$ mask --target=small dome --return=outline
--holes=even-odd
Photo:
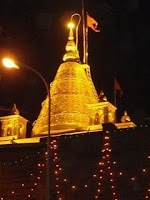
[[[63,61],[67,62],[68,61],[72,61],[79,62],[80,58],[79,57],[79,53],[76,45],[74,41],[73,30],[71,27],[69,34],[68,41],[66,47],[66,52],[64,56],[63,57]]]
[[[102,89],[100,92],[99,99],[99,101],[102,102],[107,101],[107,98],[104,93]]]
[[[14,104],[12,109],[11,110],[11,114],[14,115],[19,115],[20,113],[16,106],[16,104]]]
[[[127,122],[131,122],[131,118],[128,116],[127,111],[125,111],[123,117],[122,115],[121,122],[123,123]]]

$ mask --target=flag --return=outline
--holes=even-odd
[[[114,78],[114,88],[116,92],[116,90],[120,91],[120,95],[123,95],[123,92],[116,78]]]
[[[87,14],[87,26],[91,28],[92,30],[96,32],[100,32],[101,31],[97,29],[98,23],[98,22]]]

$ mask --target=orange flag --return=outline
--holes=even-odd
[[[87,26],[91,28],[92,30],[96,32],[100,32],[100,30],[97,30],[98,22],[87,14]]]
[[[123,92],[116,78],[114,78],[114,89],[120,91],[120,95],[123,95]]]

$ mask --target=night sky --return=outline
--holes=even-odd
[[[96,33],[89,29],[89,63],[91,70],[93,81],[98,92],[103,89],[110,102],[113,103],[113,80],[115,75],[123,91],[123,96],[117,99],[117,105],[119,116],[126,109],[131,116],[136,120],[142,120],[142,116],[150,116],[150,102],[149,87],[150,75],[149,46],[148,46],[150,31],[148,20],[149,7],[147,1],[143,0],[128,0],[124,1],[116,0],[85,0],[85,8],[91,16],[99,22],[100,33]],[[4,0],[0,2],[0,57],[8,55],[38,70],[46,78],[47,82],[53,81],[58,68],[62,62],[62,58],[65,52],[65,47],[68,35],[68,30],[66,25],[70,18],[71,14],[76,12],[81,13],[81,0],[74,1],[64,0],[60,1],[40,0]],[[8,70],[3,68],[0,63],[0,73],[1,77],[0,84],[0,116],[8,114],[8,110],[16,103],[22,115],[32,122],[37,118],[41,108],[41,102],[46,98],[46,92],[43,84],[38,77],[25,69],[19,70]],[[82,61],[82,28],[80,24],[79,33],[79,49]],[[139,119],[135,119],[135,116],[139,116]]]

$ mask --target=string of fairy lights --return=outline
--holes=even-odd
[[[26,167],[24,168],[22,173],[25,173],[25,168],[28,174],[17,176],[11,180],[10,175],[7,182],[6,176],[3,183],[1,184],[6,184],[6,186],[8,186],[8,182],[12,181],[13,182],[12,186],[15,183],[17,183],[17,187],[16,187],[12,189],[8,188],[8,192],[5,194],[4,192],[3,196],[0,197],[0,200],[4,200],[8,198],[6,197],[11,197],[11,199],[18,199],[22,198],[31,199],[36,199],[35,194],[34,192],[36,191],[38,186],[40,183],[41,176],[43,173],[45,165],[43,157],[39,157],[42,152],[43,155],[43,152],[38,151],[37,154],[38,157],[35,161],[35,157],[31,156],[28,156],[17,159],[19,160],[6,161],[2,163],[1,161],[0,165],[4,167],[10,167],[15,169],[16,166],[21,166]],[[28,165],[28,171],[26,168]],[[21,193],[18,192],[20,189]],[[29,162],[32,160],[32,163]],[[29,163],[30,163],[30,167],[29,168]],[[34,169],[33,171],[33,167],[34,165]],[[38,161],[41,160],[40,162]]]
[[[93,195],[93,199],[99,199],[104,192],[105,192],[104,187],[106,179],[109,183],[109,186],[112,197],[112,200],[119,200],[119,196],[117,190],[116,177],[118,179],[123,177],[127,177],[131,182],[135,183],[139,175],[133,174],[135,175],[130,176],[123,170],[118,172],[116,169],[119,161],[117,162],[112,160],[112,149],[110,143],[110,135],[113,132],[105,131],[103,135],[103,145],[100,151],[100,159],[95,170],[98,173],[93,173],[91,176],[96,184],[96,190]],[[63,193],[62,184],[70,183],[70,192],[76,191],[82,187],[90,190],[90,183],[86,182],[82,185],[71,184],[71,180],[65,176],[65,170],[61,166],[61,160],[59,157],[58,152],[59,148],[58,144],[59,136],[55,137],[51,140],[52,159],[54,167],[54,171],[53,172],[55,176],[55,188],[57,195],[57,200],[64,200],[65,198]],[[46,161],[47,153],[44,147],[41,151],[37,151],[38,159],[34,161],[37,165],[37,171],[29,168],[28,175],[27,173],[26,178],[32,178],[32,186],[27,185],[26,181],[19,182],[20,185],[15,189],[9,190],[9,193],[2,196],[0,196],[0,200],[6,200],[7,195],[11,195],[12,199],[16,199],[18,188],[24,188],[25,191],[28,187],[28,194],[25,195],[27,199],[34,199],[35,193],[42,177],[46,166]],[[28,165],[28,160],[35,158],[32,155],[23,157],[15,160],[7,161],[0,161],[0,165],[4,167],[10,167],[20,166],[25,164]],[[138,169],[142,176],[150,176],[150,170],[148,165],[144,168]],[[150,199],[150,179],[149,177],[146,190],[143,199]],[[146,155],[146,162],[150,162],[150,155]],[[73,137],[81,137],[78,135],[71,136],[64,136],[70,139]],[[82,136],[87,134],[87,133],[80,135]],[[132,129],[128,129],[127,131]],[[15,180],[17,180],[17,176],[16,178]],[[117,131],[112,131],[115,132]]]

